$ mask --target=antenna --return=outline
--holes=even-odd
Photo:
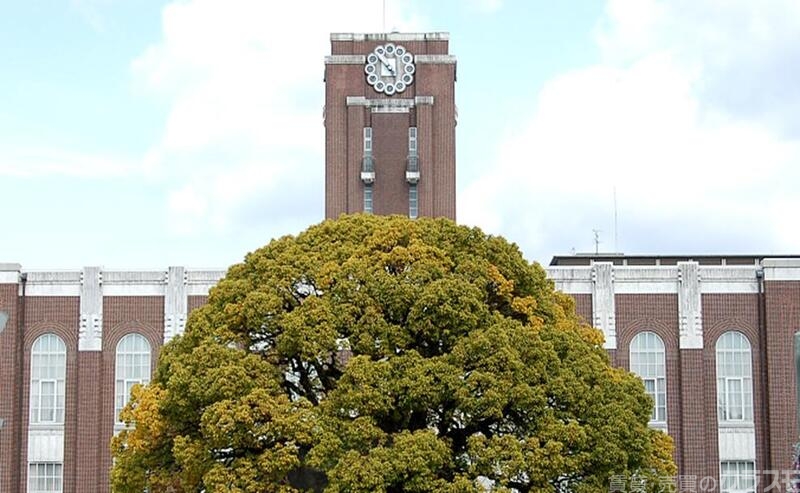
[[[382,28],[382,32],[386,32],[386,0],[383,0],[382,4],[383,6],[382,15],[383,23]]]
[[[599,233],[602,231],[598,229],[593,229],[592,231],[594,236],[595,250],[595,255],[599,255],[599,245],[601,242],[599,237]]]
[[[613,188],[613,197],[614,221],[613,228],[614,234],[614,252],[619,254],[618,241],[618,215],[617,200],[616,185]]]

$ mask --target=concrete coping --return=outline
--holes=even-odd
[[[21,270],[21,264],[17,263],[0,263],[0,272],[20,272]]]
[[[762,266],[768,268],[800,268],[800,258],[766,258],[762,260]]]
[[[449,40],[449,32],[405,33],[392,32],[390,33],[331,33],[330,38],[331,41],[445,41]]]

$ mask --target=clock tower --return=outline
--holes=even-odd
[[[324,120],[326,132],[325,197],[326,218],[335,218],[344,213],[402,214],[414,218],[419,216],[455,218],[456,199],[455,180],[455,139],[456,113],[454,94],[456,75],[456,58],[448,53],[448,33],[381,33],[377,34],[331,34],[331,54],[325,58],[325,77],[326,95]]]

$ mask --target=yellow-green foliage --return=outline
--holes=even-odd
[[[523,259],[515,244],[447,221],[359,215],[323,222],[294,237],[286,236],[246,256],[211,292],[208,304],[192,313],[185,334],[164,347],[152,384],[136,390],[123,418],[136,425],[114,438],[113,489],[117,492],[291,492],[312,489],[334,493],[377,492],[474,492],[493,484],[494,491],[607,491],[611,475],[674,475],[669,437],[646,427],[652,405],[637,377],[609,366],[600,333],[578,320],[571,298],[554,291],[542,268]]]

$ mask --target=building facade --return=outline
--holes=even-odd
[[[224,271],[192,271],[181,267],[141,272],[105,271],[97,267],[87,267],[77,271],[24,272],[18,264],[0,264],[0,466],[0,493],[78,492],[109,492],[110,441],[114,433],[122,428],[118,412],[128,401],[130,388],[135,384],[149,382],[162,344],[182,332],[189,311],[205,302],[208,291],[223,275]]]
[[[670,433],[675,443],[675,459],[681,476],[697,478],[697,491],[786,491],[787,472],[792,466],[792,450],[798,436],[793,338],[800,327],[800,257],[712,256],[681,257],[619,256],[555,256],[547,271],[557,288],[573,296],[579,315],[603,332],[612,363],[640,375],[655,403],[651,425]],[[709,489],[700,489],[701,479]]]
[[[772,476],[755,472],[790,468],[792,445],[798,437],[792,337],[800,327],[800,258],[752,256],[576,256],[555,257],[547,270],[556,287],[574,297],[579,315],[603,332],[612,364],[637,372],[654,401],[651,425],[672,435],[680,475],[697,480],[693,491],[771,491]],[[189,311],[205,303],[209,289],[225,274],[222,270],[199,271],[178,267],[148,271],[115,271],[92,267],[69,271],[24,271],[19,264],[0,264],[0,493],[35,493],[40,491],[77,493],[109,491],[110,439],[122,426],[117,417],[135,383],[148,383],[162,345],[183,330]],[[455,218],[455,58],[449,54],[446,33],[392,34],[332,34],[331,55],[325,58],[326,218],[358,212]]]
[[[344,213],[366,212],[371,213],[455,218],[456,191],[455,140],[456,112],[454,94],[456,74],[456,58],[448,53],[448,35],[444,33],[385,33],[381,34],[332,34],[331,39],[331,54],[325,58],[325,127],[326,131],[325,188],[325,218],[335,218]]]

